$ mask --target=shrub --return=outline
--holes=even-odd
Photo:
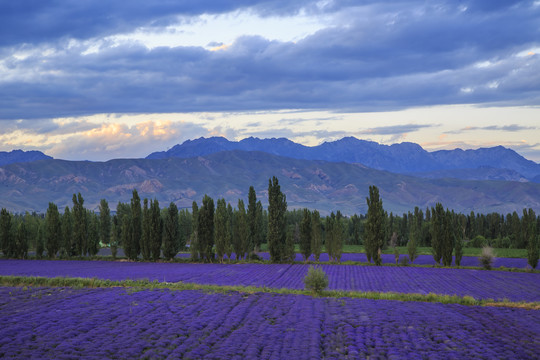
[[[311,291],[316,294],[320,294],[322,291],[328,287],[328,278],[325,272],[319,267],[315,268],[312,266],[310,266],[307,274],[304,278],[304,283],[306,289]]]
[[[482,236],[480,235],[478,235],[472,239],[468,244],[469,247],[478,248],[482,248],[487,246],[488,244],[487,240]]]
[[[400,259],[400,265],[404,266],[408,266],[409,264],[409,258],[406,256],[405,256]]]
[[[478,259],[481,265],[482,266],[486,269],[491,269],[492,264],[495,258],[495,256],[492,248],[488,246],[484,246],[486,247],[483,247],[480,255]]]

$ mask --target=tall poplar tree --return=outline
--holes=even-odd
[[[168,260],[173,260],[181,247],[182,249],[185,245],[185,241],[182,245],[179,223],[179,216],[178,209],[175,203],[172,201],[167,209],[164,223],[163,236],[163,250],[164,258]]]
[[[265,238],[264,233],[264,224],[263,207],[261,201],[257,201],[256,208],[256,221],[255,219],[256,225],[255,235],[254,242],[255,240],[254,246],[254,250],[258,252],[260,249],[260,247]]]
[[[142,232],[142,217],[141,200],[136,189],[134,189],[132,194],[131,205],[131,219],[130,223],[131,227],[131,237],[129,240],[129,246],[125,249],[127,257],[132,260],[136,260],[140,253],[140,243]]]
[[[204,261],[211,262],[213,258],[214,232],[214,200],[206,194],[203,199],[203,203],[199,211],[197,226],[197,236],[199,253]]]
[[[380,255],[382,248],[385,235],[385,218],[382,200],[379,198],[379,189],[374,185],[369,187],[369,197],[366,199],[368,207],[367,218],[365,229],[365,248],[367,257],[369,262],[373,258],[376,265],[382,265],[382,260]]]
[[[248,194],[247,220],[248,230],[248,241],[247,252],[250,253],[254,251],[257,240],[256,241],[258,231],[257,214],[257,202],[256,193],[253,186],[250,186]]]
[[[307,262],[312,253],[312,247],[311,249],[312,239],[312,231],[311,216],[311,212],[307,208],[303,208],[303,216],[300,225],[300,252],[302,255],[305,262]]]
[[[270,256],[270,260],[273,262],[282,262],[284,257],[286,238],[286,226],[285,215],[287,208],[286,196],[281,191],[278,180],[275,176],[269,180],[268,194],[269,198],[268,215],[268,244]]]
[[[230,262],[232,256],[233,250],[233,245],[232,245],[234,237],[234,211],[231,204],[227,204],[227,239],[226,241],[227,245],[225,248],[225,253],[227,256]]]
[[[46,228],[46,238],[45,242],[47,253],[49,258],[55,258],[60,246],[60,241],[62,237],[61,230],[61,226],[60,215],[56,204],[50,202],[46,214],[45,218]]]
[[[110,241],[111,233],[111,222],[110,209],[108,203],[106,199],[101,199],[99,207],[100,227],[100,240],[104,245],[109,245]]]
[[[332,244],[333,242],[331,258],[333,262],[339,263],[341,261],[341,257],[343,249],[343,241],[345,234],[345,230],[343,224],[343,217],[339,209],[336,214],[336,218],[334,223],[332,235]]]
[[[453,214],[447,209],[443,216],[443,225],[442,242],[441,246],[442,250],[442,261],[444,266],[452,266],[452,254],[454,246],[454,237],[453,218]]]
[[[27,258],[28,254],[28,231],[24,220],[19,223],[17,230],[16,241],[16,257],[22,259],[23,259]]]
[[[163,233],[163,222],[161,216],[161,211],[158,200],[154,199],[150,204],[150,243],[151,257],[153,261],[157,261],[161,257],[161,252]],[[175,242],[176,238],[171,241]]]
[[[311,227],[312,225],[311,234],[311,248],[314,255],[315,261],[320,262],[320,255],[322,251],[322,233],[320,215],[318,211],[314,210],[311,217]]]
[[[143,199],[142,218],[142,230],[141,235],[140,246],[142,257],[144,261],[150,260],[151,256],[151,216],[149,207],[149,203],[147,198]]]
[[[226,253],[228,244],[228,218],[226,200],[222,198],[218,199],[215,217],[215,243],[217,259],[218,259],[220,263],[223,263],[223,258]]]
[[[11,257],[15,255],[15,242],[12,235],[12,216],[10,212],[6,209],[2,208],[0,212],[0,241],[1,247],[4,257]]]
[[[523,215],[522,219],[523,225],[523,229],[522,231],[523,235],[527,241],[527,254],[528,264],[534,269],[537,267],[539,258],[539,248],[537,230],[537,219],[535,213],[533,209],[529,208],[528,211],[525,208],[523,211]]]
[[[190,239],[190,246],[191,260],[196,261],[199,259],[199,255],[198,234],[198,226],[199,210],[196,201],[193,201],[192,206],[192,231]]]
[[[87,251],[87,224],[86,211],[84,207],[84,200],[81,194],[79,192],[76,196],[74,193],[72,198],[73,204],[73,238],[75,247],[74,255],[79,256],[86,255]]]
[[[249,228],[247,216],[244,203],[242,199],[238,199],[238,209],[235,213],[234,222],[235,226],[234,229],[234,238],[233,242],[234,246],[234,251],[236,255],[237,260],[240,260],[244,258],[249,250],[249,235],[250,230]]]
[[[71,212],[67,205],[61,218],[62,226],[62,243],[60,249],[61,254],[68,257],[74,255],[75,251],[75,245],[72,240],[73,236],[73,220]]]
[[[444,229],[445,213],[443,207],[441,203],[437,203],[435,207],[431,212],[431,221],[432,251],[433,257],[436,263],[440,265],[441,261],[443,252],[444,233]]]
[[[88,226],[87,241],[88,247],[87,247],[89,255],[94,256],[98,253],[100,248],[99,243],[100,240],[99,217],[92,211],[87,210],[87,222]]]

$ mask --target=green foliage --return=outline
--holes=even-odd
[[[299,238],[299,230],[297,225],[289,225],[287,229],[285,244],[283,247],[282,252],[281,262],[291,263],[295,261],[296,256],[295,249],[295,238]]]
[[[405,256],[400,259],[400,265],[403,266],[408,266],[409,264],[409,258],[406,256]]]
[[[131,205],[130,237],[124,245],[124,249],[127,257],[131,260],[136,260],[140,253],[140,244],[142,233],[142,217],[141,200],[136,189],[134,189],[132,194]]]
[[[179,250],[185,246],[185,242],[183,245],[181,242],[181,234],[179,224],[179,216],[178,209],[175,203],[171,202],[168,208],[165,213],[165,219],[163,225],[163,254],[165,259],[170,260],[174,259]]]
[[[322,235],[320,215],[318,211],[314,210],[312,213],[311,220],[312,229],[311,230],[311,248],[316,262],[319,262],[320,258],[320,254],[322,253]]]
[[[286,237],[286,226],[285,215],[287,208],[286,196],[281,191],[278,180],[275,176],[269,180],[268,194],[269,198],[268,215],[268,245],[271,262],[280,262],[284,261]]]
[[[230,262],[232,255],[233,249],[232,242],[233,244],[234,232],[234,211],[231,204],[227,204],[227,215],[226,238],[227,236],[226,243],[229,245],[225,247],[225,253],[227,256]]]
[[[75,243],[72,243],[73,233],[73,220],[71,212],[67,205],[61,218],[61,225],[62,239],[60,247],[60,253],[62,257],[67,257],[72,256],[75,250],[74,247]]]
[[[442,242],[441,246],[442,252],[442,261],[444,266],[452,266],[452,256],[454,245],[454,238],[453,217],[451,211],[447,210],[442,219],[443,227]]]
[[[43,253],[45,249],[44,241],[45,233],[45,226],[44,224],[40,224],[39,228],[38,228],[36,244],[36,256],[39,260],[43,257]]]
[[[366,199],[368,208],[366,225],[365,226],[365,239],[364,243],[367,257],[370,263],[372,258],[376,265],[382,265],[382,260],[380,255],[385,235],[385,218],[382,200],[379,198],[379,189],[375,186],[369,186],[369,197]]]
[[[249,229],[249,233],[248,240],[249,238],[248,252],[257,251],[259,248],[262,241],[262,204],[257,199],[255,190],[253,186],[250,186],[248,196],[247,220]]]
[[[228,217],[226,201],[222,198],[223,199],[218,199],[217,204],[215,219],[215,241],[216,253],[218,260],[222,263],[228,247],[230,247],[228,232],[228,224],[229,220]]]
[[[28,231],[26,225],[24,221],[21,221],[18,226],[17,230],[16,243],[16,257],[22,259],[23,259],[27,258],[28,252]]]
[[[73,194],[73,207],[72,211],[73,215],[73,240],[74,246],[72,246],[73,250],[73,255],[78,256],[86,255],[87,251],[87,224],[86,211],[84,207],[84,200],[81,194],[79,192],[77,195]]]
[[[5,257],[12,257],[15,255],[15,251],[14,240],[12,234],[12,215],[3,207],[0,212],[0,246]]]
[[[311,213],[306,207],[303,211],[303,215],[300,226],[300,251],[305,261],[309,261],[308,260],[311,255],[312,251],[311,247],[312,239]]]
[[[539,248],[537,230],[537,219],[535,213],[532,209],[528,209],[528,211],[524,209],[523,212],[523,216],[522,220],[523,224],[523,235],[527,242],[527,254],[528,264],[534,269],[537,267],[539,258]]]
[[[161,217],[161,211],[158,200],[154,198],[154,200],[150,202],[150,251],[152,260],[156,261],[160,258],[161,254],[161,250],[163,234],[163,221]],[[176,242],[176,239],[173,238],[172,242]],[[175,214],[175,218],[177,221],[177,214]],[[174,236],[174,234],[171,235]]]
[[[306,275],[303,280],[305,285],[305,289],[310,291],[315,294],[320,294],[328,287],[329,281],[327,276],[325,272],[319,267],[314,268],[313,266],[310,266]]]
[[[192,232],[190,238],[190,252],[192,261],[197,261],[199,258],[198,232],[198,214],[199,210],[196,201],[192,201]]]
[[[484,248],[482,247],[488,246],[488,241],[483,237],[485,236],[477,235],[469,242],[467,247],[480,248]]]
[[[112,219],[111,226],[111,233],[112,231],[110,246],[111,252],[113,259],[116,259],[118,247],[121,240],[121,224],[119,224],[118,217],[117,215],[114,215]]]
[[[148,199],[146,197],[143,201],[142,216],[142,230],[141,235],[140,246],[142,257],[144,261],[150,260],[151,256],[151,218]]]
[[[432,213],[431,228],[431,237],[432,251],[433,257],[436,263],[440,265],[443,254],[443,244],[445,241],[445,213],[443,207],[441,203],[437,203],[435,208],[432,208],[431,215]]]
[[[456,266],[460,266],[463,255],[463,241],[459,236],[455,238],[455,262]]]
[[[131,221],[131,216],[127,215],[122,216],[121,229],[121,243],[123,244],[125,253],[127,256],[128,251],[130,251],[131,236],[131,228],[132,230]]]
[[[111,220],[110,211],[108,203],[106,199],[101,199],[99,207],[100,227],[100,241],[107,246],[110,242],[111,232]]]
[[[479,258],[478,257],[481,266],[488,270],[490,270],[492,266],[492,264],[495,258],[495,256],[492,248],[488,246],[484,246],[486,247],[483,247],[480,255]]]
[[[243,259],[249,251],[249,231],[248,220],[243,200],[239,199],[238,202],[238,209],[234,215],[234,231],[233,242],[232,242],[234,251],[238,260]]]
[[[327,237],[327,242],[330,246],[328,250],[329,257],[331,262],[339,263],[341,261],[341,257],[343,250],[344,228],[342,220],[342,215],[339,210],[336,215],[332,213],[330,217],[330,222],[331,226],[328,232]]]
[[[93,212],[87,210],[87,217],[88,231],[87,235],[88,253],[90,256],[94,256],[98,253],[100,246],[99,247],[100,238],[99,223],[99,219],[97,215]]]
[[[46,238],[45,242],[47,253],[50,258],[55,258],[60,246],[60,239],[62,238],[61,229],[60,215],[56,204],[50,203],[45,217],[46,231]]]
[[[351,228],[350,232],[352,236],[352,244],[359,245],[363,244],[362,243],[361,235],[363,231],[363,227],[362,225],[361,218],[356,214],[354,214],[350,219],[349,223]]]
[[[202,205],[198,212],[197,231],[198,251],[202,259],[207,262],[211,262],[213,258],[214,232],[214,202],[212,198],[207,195],[205,195],[203,199]]]

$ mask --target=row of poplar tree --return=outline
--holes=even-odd
[[[179,210],[174,203],[161,210],[158,200],[141,199],[135,189],[130,203],[118,202],[116,214],[111,216],[107,200],[101,199],[98,214],[86,209],[81,194],[73,195],[73,208],[66,207],[61,215],[55,203],[50,203],[45,216],[13,215],[3,208],[0,214],[0,247],[6,257],[26,257],[31,239],[35,239],[36,256],[41,257],[45,251],[51,256],[72,257],[98,254],[100,244],[110,246],[114,257],[119,247],[123,248],[126,256],[131,259],[158,260],[161,256],[170,260],[189,243],[192,259],[206,261],[231,259],[233,252],[239,260],[253,255],[263,242],[267,241],[271,259],[275,262],[289,262],[295,259],[295,244],[299,244],[300,252],[306,261],[312,254],[317,262],[324,248],[331,260],[339,263],[344,243],[363,244],[369,261],[381,264],[381,251],[388,246],[407,245],[410,261],[415,261],[418,246],[432,246],[435,261],[447,265],[452,264],[452,252],[455,252],[456,266],[460,263],[463,246],[467,243],[479,247],[490,244],[480,233],[500,236],[491,244],[500,247],[527,247],[533,255],[537,247],[540,218],[531,209],[525,210],[521,218],[515,213],[502,216],[495,214],[458,214],[444,209],[441,203],[423,213],[419,208],[400,217],[384,211],[377,186],[370,186],[367,200],[368,214],[346,218],[338,211],[324,218],[316,211],[306,209],[287,211],[286,195],[282,193],[276,177],[269,180],[268,195],[268,211],[263,210],[261,202],[257,200],[254,188],[249,189],[247,210],[241,198],[235,209],[223,199],[218,199],[216,207],[213,198],[204,196],[200,210],[194,201],[191,213],[186,209]]]

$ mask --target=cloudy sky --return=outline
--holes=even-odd
[[[99,160],[123,157],[143,157],[154,151],[165,150],[188,139],[220,135],[236,141],[248,137],[285,137],[309,146],[350,136],[389,144],[406,141],[420,143],[426,150],[487,147],[500,144],[511,148],[530,159],[540,162],[540,1],[487,0],[483,1],[437,1],[263,0],[131,1],[24,0],[0,2],[0,151],[38,149],[57,158]]]

